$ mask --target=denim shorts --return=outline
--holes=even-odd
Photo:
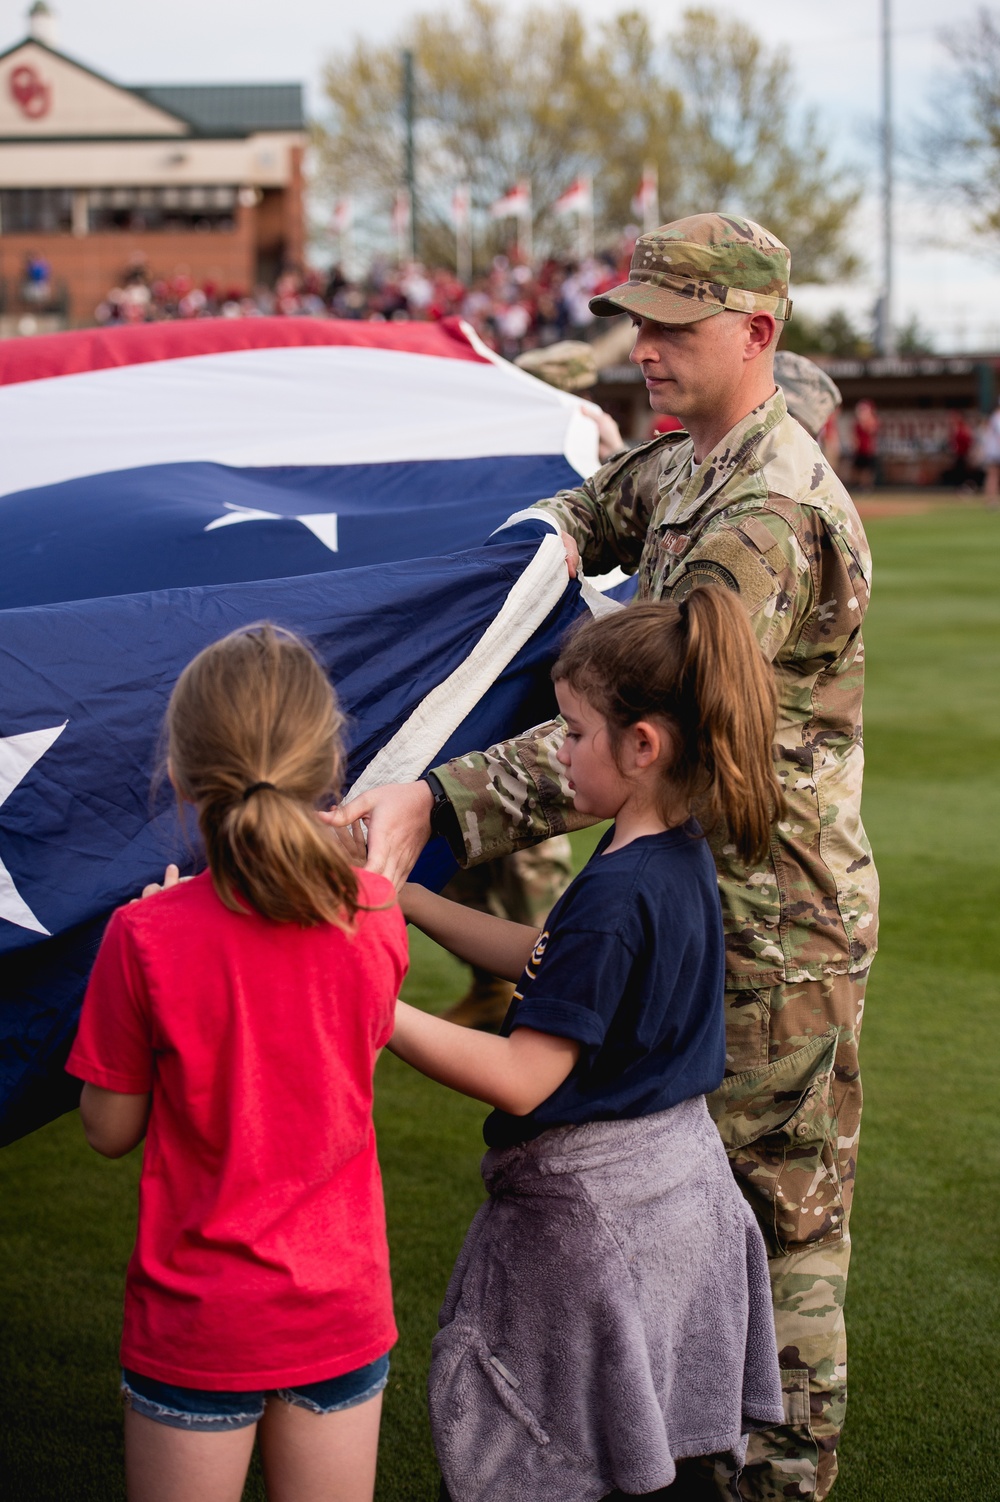
[[[123,1369],[121,1387],[126,1406],[148,1418],[167,1426],[201,1432],[213,1432],[245,1428],[257,1423],[263,1416],[267,1399],[273,1397],[321,1415],[342,1411],[366,1402],[382,1391],[388,1381],[389,1359],[387,1354],[366,1366],[327,1380],[285,1389],[245,1391],[211,1391],[172,1385]]]

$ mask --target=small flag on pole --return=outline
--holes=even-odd
[[[489,211],[492,218],[514,217],[520,219],[531,218],[531,190],[529,181],[522,180],[491,205]]]
[[[593,189],[592,178],[588,175],[581,175],[576,178],[571,186],[553,203],[553,213],[559,216],[577,215],[577,252],[582,261],[593,254]]]
[[[492,218],[514,217],[518,221],[517,252],[519,258],[526,263],[532,260],[532,203],[531,186],[529,180],[522,180],[491,205],[489,211]]]
[[[579,176],[567,190],[554,202],[552,212],[560,217],[573,213],[584,215],[592,213],[593,203],[592,179],[588,176]]]
[[[647,162],[644,166],[641,181],[631,205],[632,213],[641,220],[643,232],[648,232],[657,227],[659,216],[658,189],[658,175],[656,162]]]

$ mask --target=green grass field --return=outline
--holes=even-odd
[[[877,586],[867,635],[869,672],[866,723],[869,762],[865,813],[883,880],[883,946],[871,982],[862,1053],[867,1095],[854,1226],[854,1263],[850,1296],[851,1398],[837,1502],[984,1502],[1000,1498],[1000,1163],[997,987],[1000,808],[1000,516],[971,507],[871,522]],[[74,1115],[0,1152],[0,1496],[7,1502],[111,1502],[123,1496],[116,1362],[122,1283],[133,1230],[138,1157],[110,1164],[89,1153]],[[433,1502],[437,1491],[423,1393],[428,1350],[449,1268],[479,1198],[480,1107],[436,1088],[386,1056],[379,1065],[379,1135],[389,1211],[400,1340],[386,1402],[378,1502]],[[461,967],[417,935],[406,995],[437,1010],[464,989]],[[255,1474],[246,1497],[264,1497]]]

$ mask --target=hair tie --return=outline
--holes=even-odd
[[[243,791],[242,798],[245,803],[255,792],[264,789],[268,789],[278,791],[275,785],[269,781],[259,781],[250,785]]]
[[[680,622],[686,630],[689,626],[689,611],[688,606],[689,596],[686,596],[678,602],[678,613]]]

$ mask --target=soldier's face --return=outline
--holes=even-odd
[[[654,322],[648,319],[633,319],[637,337],[629,359],[642,369],[652,410],[659,415],[673,415],[684,421],[707,419],[727,408],[745,375],[747,316],[725,310],[695,322],[675,325]]]

